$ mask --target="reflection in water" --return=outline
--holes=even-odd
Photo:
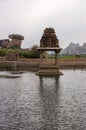
[[[59,91],[60,84],[59,86],[59,77],[49,78],[40,77],[40,87],[39,85],[40,89],[40,98],[42,102],[43,106],[43,110],[42,114],[44,122],[43,127],[46,129],[53,129],[51,128],[56,129],[58,128],[58,113],[59,105],[58,101]],[[58,110],[57,108],[58,106]]]
[[[5,77],[0,78],[0,130],[85,130],[86,128],[86,72],[84,69],[83,71],[79,70],[62,70],[64,74],[65,75],[58,77],[60,78],[46,77],[40,78],[33,73],[34,72],[29,72],[14,74],[10,72],[0,72],[0,75],[9,75],[11,74],[12,76],[16,75],[20,77],[18,78],[3,78]]]
[[[58,86],[59,84],[58,85],[59,81],[59,76],[53,77],[51,77],[39,76],[40,82],[40,87],[43,87],[43,78],[52,80],[53,78],[55,81],[55,85]]]

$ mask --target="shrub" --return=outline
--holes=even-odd
[[[0,52],[0,56],[5,56],[6,54],[6,50],[5,49],[1,49]]]

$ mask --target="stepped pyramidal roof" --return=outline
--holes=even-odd
[[[59,47],[59,40],[58,40],[54,29],[52,28],[46,28],[44,31],[40,41],[40,47]]]

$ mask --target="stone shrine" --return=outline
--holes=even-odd
[[[59,42],[56,36],[55,31],[53,28],[46,28],[44,31],[43,35],[40,41],[40,47],[59,47]]]
[[[59,46],[59,39],[58,41],[57,37],[55,33],[55,30],[52,28],[46,28],[44,31],[43,36],[41,38],[40,43],[40,47],[36,49],[40,52],[40,62],[39,69],[36,74],[40,76],[55,76],[63,74],[59,71],[58,53],[62,50],[61,49]],[[54,51],[55,53],[55,64],[54,65],[50,64],[46,63],[48,64],[44,64],[43,61],[43,52],[46,51]]]

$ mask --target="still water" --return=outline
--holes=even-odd
[[[62,71],[64,75],[63,75],[58,78],[51,78],[43,77],[45,78],[40,78],[36,76],[34,72],[25,72],[17,74],[10,72],[0,72],[1,77],[0,78],[0,130],[86,130],[86,70],[62,70]]]

